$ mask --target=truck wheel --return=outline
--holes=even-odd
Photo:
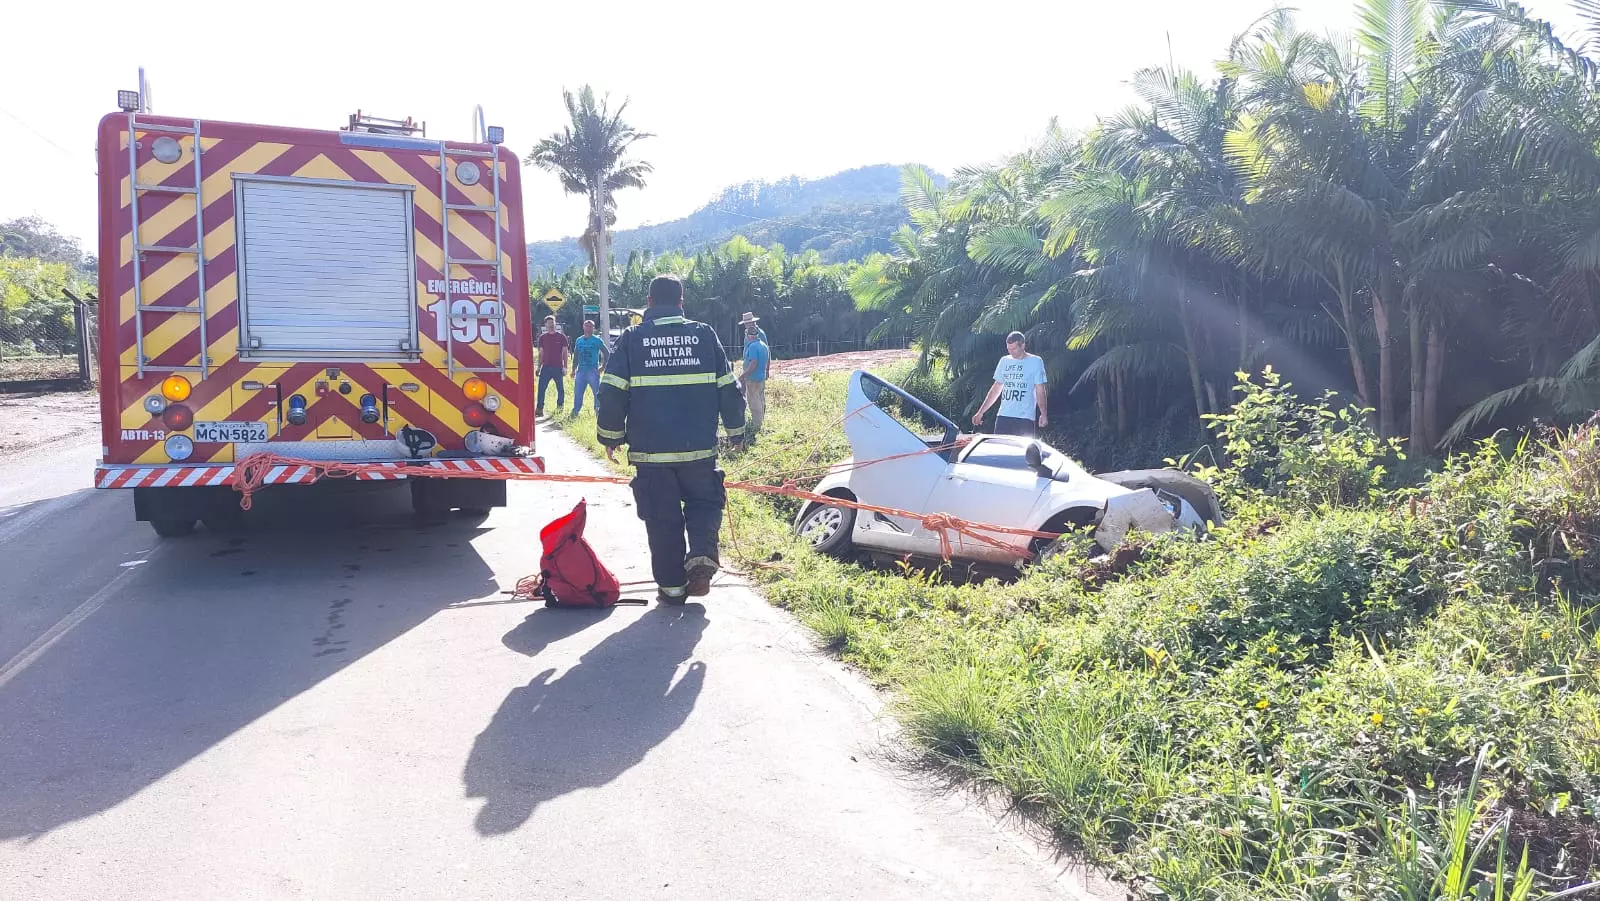
[[[796,527],[795,533],[819,553],[839,558],[848,557],[852,547],[852,534],[856,512],[853,508],[832,505],[816,504],[809,510]]]
[[[174,538],[189,535],[195,530],[196,520],[192,519],[154,519],[150,523],[155,532],[160,536],[166,538]]]
[[[450,508],[438,492],[430,489],[429,480],[419,479],[411,481],[411,502],[413,511],[422,522],[434,524],[446,521],[449,517]]]

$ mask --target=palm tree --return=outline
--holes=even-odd
[[[566,193],[587,195],[590,205],[586,229],[580,240],[592,257],[599,296],[600,334],[609,341],[609,248],[605,228],[616,221],[614,192],[627,187],[643,188],[652,167],[648,162],[628,158],[628,151],[635,142],[653,135],[638,131],[621,118],[627,107],[626,99],[615,112],[609,111],[609,95],[597,99],[592,87],[585,85],[577,93],[562,91],[571,123],[537,143],[523,162],[557,174]]]

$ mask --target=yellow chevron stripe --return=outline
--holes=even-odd
[[[147,332],[145,337],[146,355],[153,360],[196,328],[195,316],[184,314],[171,315],[158,322],[154,317],[161,314],[153,314],[146,321]],[[193,259],[186,256],[183,277],[171,282],[165,274],[171,265],[165,267],[145,280],[145,303],[158,306],[165,294],[186,278],[194,277]],[[207,312],[213,314],[238,299],[236,273],[231,273],[206,290]],[[231,219],[207,234],[206,251],[208,258],[213,259],[234,245],[235,230]],[[223,354],[212,353],[213,363],[218,364],[237,355],[237,339],[235,335],[231,341],[231,348]],[[136,365],[136,348],[130,345],[122,350],[120,361],[124,366]],[[123,294],[123,302],[131,317],[133,294],[131,288]],[[208,334],[214,349],[223,336]],[[224,349],[230,346],[227,342],[223,342]],[[195,362],[198,357],[191,357],[190,362]],[[234,335],[230,329],[226,335]]]
[[[352,181],[352,177],[324,155],[320,153],[294,172],[295,177],[328,179],[333,180]]]
[[[444,342],[439,342],[431,331],[425,326],[418,331],[422,350],[421,357],[422,361],[442,369],[446,367],[446,351]],[[479,341],[469,345],[474,349],[491,365],[495,364],[499,357],[499,346]],[[514,374],[518,368],[518,362],[515,355],[515,348],[508,346],[506,350],[506,370],[508,375]],[[462,362],[458,356],[458,363]]]
[[[174,314],[150,327],[158,314],[149,314],[146,323],[145,346],[147,356],[153,360],[165,353],[197,328],[196,318],[190,314]],[[208,352],[213,368],[232,359],[238,355],[237,326],[221,332],[208,331]],[[208,310],[213,313],[236,300],[236,274],[230,273],[207,291]],[[131,345],[123,350],[119,362],[126,367],[136,366],[136,348]],[[198,365],[198,354],[189,357],[182,365]]]
[[[183,149],[183,154],[176,163],[166,164],[153,159],[141,163],[138,171],[141,183],[148,184],[159,183],[180,170],[192,170],[193,163],[190,140],[187,136],[172,135],[178,139]],[[127,207],[129,181],[128,176],[123,176],[119,184],[119,194],[122,209]],[[125,159],[128,133],[125,129],[119,133],[118,146]],[[214,137],[202,137],[202,148],[209,150],[217,145],[222,139]],[[142,140],[151,140],[162,133],[146,134]]]
[[[226,168],[207,177],[202,186],[202,200],[207,206],[232,189],[232,176],[236,173],[252,173],[260,171],[290,149],[292,145],[262,142],[255,144],[228,164]],[[152,229],[151,234],[161,233],[182,223],[193,217],[193,203],[180,202],[170,204],[158,214],[144,220],[142,224],[147,227],[152,223],[161,223],[164,227],[159,231]],[[125,236],[120,257],[120,264],[126,266],[131,262],[132,247],[131,236]],[[124,177],[121,189],[124,210],[127,205],[128,185]],[[162,219],[165,215],[171,223]]]

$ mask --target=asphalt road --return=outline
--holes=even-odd
[[[344,485],[261,498],[242,531],[163,541],[132,519],[130,494],[85,489],[98,447],[85,443],[0,460],[0,899],[335,898],[1031,899],[1088,897],[1082,878],[971,801],[896,763],[892,733],[876,695],[844,667],[812,650],[807,632],[726,577],[702,606],[617,608],[608,615],[507,602],[501,592],[537,565],[537,527],[588,494],[591,541],[625,582],[649,577],[642,532],[624,488],[513,483],[510,504],[481,525],[416,526],[403,486]],[[599,471],[566,439],[544,432],[539,447],[555,471]]]

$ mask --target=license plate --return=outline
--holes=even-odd
[[[263,422],[235,421],[220,421],[216,422],[194,422],[194,441],[198,443],[234,443],[238,442],[259,443],[267,441],[268,437],[267,425]]]

